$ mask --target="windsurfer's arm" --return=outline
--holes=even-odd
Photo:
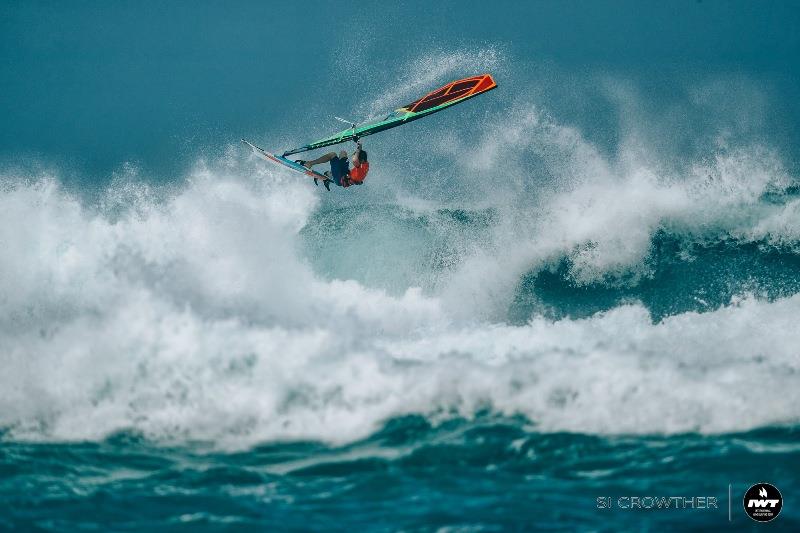
[[[360,165],[360,161],[359,157],[361,150],[361,144],[360,140],[357,144],[356,150],[354,151],[352,156],[351,159],[355,167]]]

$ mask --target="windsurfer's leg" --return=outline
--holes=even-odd
[[[315,165],[328,162],[336,156],[335,152],[331,152],[318,158],[311,161],[305,161],[304,166],[310,169]]]

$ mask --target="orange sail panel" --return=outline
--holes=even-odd
[[[485,92],[497,86],[490,74],[454,81],[442,87],[403,107],[411,112],[422,112],[441,105],[449,103],[454,103],[474,95]]]

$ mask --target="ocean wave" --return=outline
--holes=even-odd
[[[641,147],[627,151],[625,142],[615,157],[604,155],[573,127],[560,125],[543,110],[525,105],[491,126],[475,148],[461,147],[463,151],[481,154],[461,164],[493,179],[478,182],[484,201],[495,205],[499,216],[486,245],[464,260],[443,291],[444,298],[457,301],[469,292],[476,307],[495,319],[501,316],[521,277],[527,273],[545,270],[565,258],[569,265],[567,275],[574,284],[586,286],[599,283],[635,285],[651,276],[654,239],[665,232],[691,244],[715,244],[733,239],[745,243],[761,243],[794,254],[798,251],[796,208],[796,179],[787,172],[778,153],[762,145],[720,146],[698,160],[669,164],[652,155],[642,156]],[[532,171],[525,166],[537,161]]]
[[[240,447],[271,440],[306,439],[346,442],[367,436],[388,419],[411,414],[439,420],[488,412],[524,416],[539,430],[613,434],[628,433],[724,432],[797,422],[797,360],[799,294],[769,301],[745,296],[706,313],[682,312],[655,322],[641,303],[624,304],[586,318],[549,319],[537,314],[516,327],[488,318],[474,292],[454,290],[477,253],[458,261],[446,281],[423,290],[412,284],[396,294],[349,279],[322,276],[302,253],[301,241],[322,202],[307,186],[258,167],[222,168],[199,167],[181,188],[162,193],[117,186],[99,206],[87,206],[50,179],[23,182],[7,179],[0,200],[0,240],[5,251],[0,260],[0,355],[5,371],[0,378],[0,425],[12,439],[96,440],[121,430],[134,430],[159,441],[207,440],[224,447]],[[677,192],[665,199],[646,181],[637,193],[621,194],[616,217],[609,217],[581,187],[591,206],[573,216],[597,213],[598,220],[538,245],[549,254],[570,254],[573,244],[596,234],[602,254],[593,263],[610,272],[600,258],[622,252],[627,264],[641,262],[642,255],[626,252],[624,221],[658,227],[654,220],[671,219],[679,229],[696,205]],[[437,213],[428,223],[471,224],[469,216]],[[532,243],[520,243],[511,252],[520,254],[519,266],[529,268]],[[483,269],[474,280],[483,287],[498,287],[491,270]],[[636,208],[644,201],[664,206],[655,216]],[[763,220],[750,214],[712,219],[726,221]],[[506,266],[505,258],[486,256],[485,260]]]
[[[421,152],[419,138],[395,136],[392,146],[370,140],[374,167],[367,186],[329,194],[229,146],[221,160],[199,161],[190,175],[143,181],[134,165],[124,165],[108,187],[89,198],[64,187],[56,175],[0,177],[0,358],[0,428],[12,439],[96,440],[118,431],[133,431],[162,442],[206,440],[223,447],[243,447],[266,441],[300,439],[348,442],[368,436],[387,421],[412,414],[434,422],[489,413],[522,417],[538,430],[597,434],[718,433],[797,423],[798,332],[794,324],[800,305],[797,276],[800,236],[797,184],[777,151],[764,143],[726,134],[690,157],[658,150],[629,87],[608,78],[600,85],[626,111],[617,145],[600,147],[575,124],[563,122],[527,91],[523,80],[500,81],[500,89],[515,94],[477,122],[474,106],[440,128],[434,118],[411,125],[431,140]],[[502,48],[434,52],[404,59],[421,77],[389,76],[400,80],[390,91],[380,79],[365,87],[360,108],[376,112],[447,76],[486,70],[503,72],[508,62]],[[693,94],[701,105],[709,105],[702,90]]]

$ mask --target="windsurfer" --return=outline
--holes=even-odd
[[[347,152],[343,150],[338,155],[334,152],[331,152],[311,161],[297,160],[296,162],[311,170],[314,165],[326,163],[330,163],[330,170],[324,173],[329,179],[325,180],[324,185],[328,188],[331,181],[338,186],[345,187],[352,185],[361,185],[366,177],[369,170],[369,164],[367,158],[367,152],[363,150],[360,142],[357,142],[356,149],[349,158]],[[349,167],[351,161],[353,165],[353,169]],[[316,178],[314,183],[319,184]]]

